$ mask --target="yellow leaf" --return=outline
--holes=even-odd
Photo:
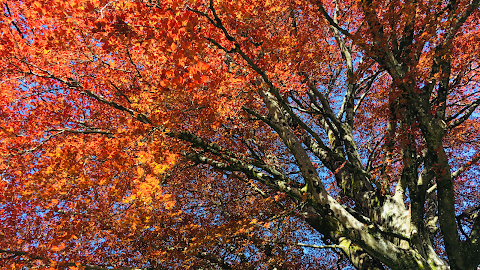
[[[168,166],[163,165],[161,164],[157,164],[154,168],[154,173],[157,174],[162,174],[167,168],[168,170]]]
[[[143,168],[139,167],[137,167],[137,172],[139,177],[142,177],[144,175],[145,171]]]

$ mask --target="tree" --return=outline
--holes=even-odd
[[[191,1],[26,0],[2,2],[0,46],[1,59],[0,186],[0,266],[9,269],[244,269],[289,269],[334,267],[335,261],[362,269],[476,269],[480,262],[480,196],[477,190],[480,153],[478,107],[480,103],[479,72],[480,0],[440,1],[322,1],[318,0],[262,1]]]

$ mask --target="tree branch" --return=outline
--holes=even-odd
[[[232,266],[222,258],[219,257],[209,252],[198,252],[196,255],[196,257],[207,260],[218,265],[219,266],[223,269],[232,269]]]
[[[458,126],[467,120],[474,112],[480,104],[480,99],[477,99],[476,101],[472,103],[468,106],[463,108],[453,116],[450,117],[445,121],[448,122],[455,120],[449,124],[448,125],[447,129],[452,129]],[[454,119],[457,117],[463,113],[463,114],[460,118]]]
[[[322,3],[318,0],[316,2],[317,5],[319,10],[332,27],[333,27],[339,31],[341,33],[350,38],[352,38],[352,35],[347,31],[340,27],[334,20],[326,11]]]
[[[470,160],[459,168],[454,172],[452,174],[452,179],[458,178],[457,177],[472,166],[480,160],[480,151],[478,151]]]
[[[456,19],[457,19],[455,25],[445,32],[447,32],[447,34],[442,43],[444,44],[449,43],[451,39],[455,37],[456,34],[461,27],[466,21],[471,14],[480,6],[480,0],[474,0],[469,4],[467,5],[465,10],[464,13],[459,15]]]

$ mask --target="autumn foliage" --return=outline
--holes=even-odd
[[[480,103],[480,0],[437,1],[327,0],[188,0],[86,0],[1,0],[0,31],[0,269],[339,269],[352,265],[358,269],[476,269],[480,262],[480,196],[479,192],[480,126],[477,107]]]

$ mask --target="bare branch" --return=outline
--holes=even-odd
[[[470,160],[459,168],[454,172],[452,174],[452,179],[454,179],[456,178],[462,173],[468,169],[480,160],[480,151],[478,151]]]
[[[477,99],[477,100],[468,106],[464,108],[458,112],[453,116],[452,116],[447,119],[447,123],[453,120],[455,120],[449,124],[447,128],[452,129],[458,126],[467,120],[474,112],[480,104],[480,99]],[[455,118],[462,114],[463,112],[463,114],[460,118],[456,119]]]
[[[341,33],[350,38],[353,36],[347,31],[342,28],[335,22],[333,18],[331,18],[329,14],[326,11],[322,3],[318,0],[316,2],[319,10],[325,18],[330,24],[330,25],[336,29]]]
[[[108,137],[114,137],[114,134],[109,131],[107,131],[99,129],[88,129],[84,130],[68,129],[49,129],[51,130],[47,130],[47,132],[55,132],[66,133],[85,134],[100,134],[105,135]]]

